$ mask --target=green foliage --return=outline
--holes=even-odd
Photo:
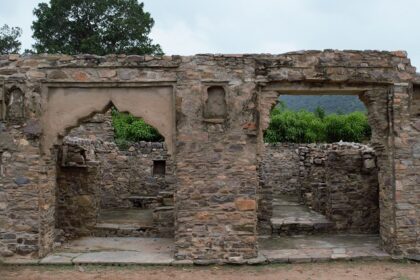
[[[121,54],[162,54],[161,46],[154,44],[148,36],[154,24],[154,20],[149,13],[143,10],[144,4],[134,0],[50,0],[50,4],[40,3],[34,10],[35,20],[32,25],[33,37],[36,41],[33,46],[36,53],[54,53],[77,54],[85,53],[103,55],[112,53]]]
[[[325,118],[326,114],[325,109],[322,107],[318,106],[315,110],[314,112],[316,117],[320,118],[322,120]]]
[[[151,126],[146,123],[143,119],[137,118],[130,114],[118,112],[116,109],[112,109],[112,122],[114,129],[116,141],[117,145],[122,148],[130,146],[130,142],[146,141],[155,142],[160,142],[164,140],[163,136],[161,136],[157,130]]]
[[[4,54],[17,53],[19,52],[21,46],[21,42],[17,39],[21,36],[22,32],[21,28],[17,27],[10,27],[7,25],[2,25],[4,26],[0,28],[0,54]]]
[[[305,110],[295,111],[284,109],[275,108],[271,114],[271,120],[269,126],[264,135],[265,142],[271,143],[282,142],[303,143],[326,142],[330,143],[339,141],[358,142],[363,142],[370,139],[371,131],[368,123],[366,114],[362,112],[355,112],[340,115],[336,114],[325,115],[325,111],[320,107],[315,113],[309,112]]]

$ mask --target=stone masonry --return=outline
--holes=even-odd
[[[301,144],[280,143],[276,144],[266,144],[264,153],[260,164],[261,192],[259,203],[259,222],[261,231],[267,231],[272,213],[272,206],[273,198],[285,196],[294,196],[314,210],[326,216],[335,226],[329,231],[334,232],[369,233],[377,233],[379,229],[379,187],[375,153],[369,146],[353,143],[315,144]]]
[[[110,110],[103,114],[97,114],[81,123],[78,127],[71,129],[68,134],[63,140],[63,145],[58,149],[57,202],[57,229],[61,230],[65,238],[70,239],[75,237],[92,235],[96,228],[100,211],[104,209],[127,209],[131,208],[142,209],[148,208],[153,209],[157,216],[156,226],[160,229],[162,222],[169,227],[163,231],[170,231],[173,236],[173,220],[165,221],[160,218],[164,213],[159,210],[173,211],[173,194],[174,190],[173,165],[172,160],[167,155],[167,151],[164,143],[158,143],[144,142],[132,143],[123,150],[118,147],[115,142]],[[166,162],[165,174],[154,174],[153,165],[156,160]],[[159,236],[159,230],[155,230],[155,236]],[[168,217],[173,218],[173,214]]]
[[[70,56],[66,55],[0,56],[0,152],[1,156],[0,199],[0,251],[2,256],[21,254],[39,257],[50,253],[54,245],[57,202],[57,159],[54,148],[61,145],[67,132],[95,113],[102,112],[111,104],[144,120],[159,130],[164,137],[168,152],[174,161],[175,187],[175,258],[179,260],[192,260],[198,263],[220,262],[243,262],[258,255],[257,236],[258,163],[264,150],[262,135],[269,123],[269,113],[281,93],[296,94],[302,93],[319,94],[329,92],[359,95],[368,110],[369,122],[372,128],[372,145],[377,157],[379,190],[380,234],[383,248],[391,253],[406,256],[419,255],[419,243],[419,139],[418,90],[420,81],[405,52],[355,51],[326,50],[293,52],[279,55],[228,55],[164,56],[160,57],[112,55],[102,57],[91,55]]]

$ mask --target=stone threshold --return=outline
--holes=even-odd
[[[166,266],[187,265],[193,265],[230,264],[246,264],[250,265],[284,263],[312,263],[334,261],[379,260],[392,260],[390,255],[378,249],[367,248],[363,247],[354,247],[352,248],[311,249],[292,249],[270,250],[260,250],[258,258],[244,260],[234,259],[223,262],[219,260],[176,260],[168,254],[146,254],[142,252],[130,251],[109,251],[82,253],[58,253],[52,254],[42,259],[3,259],[0,263],[8,265],[162,265]]]

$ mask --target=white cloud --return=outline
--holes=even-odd
[[[301,49],[295,43],[289,42],[272,41],[268,41],[263,43],[262,43],[256,48],[255,52],[262,53],[266,53],[279,54],[293,51],[297,51]]]
[[[214,48],[211,43],[205,32],[197,29],[194,30],[190,27],[185,22],[179,21],[167,26],[155,26],[151,33],[151,37],[155,42],[160,44],[166,54],[193,55],[193,54],[202,53],[214,52]]]

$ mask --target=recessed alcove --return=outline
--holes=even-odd
[[[204,106],[203,115],[204,119],[210,122],[217,123],[221,122],[226,118],[227,112],[226,93],[224,87],[220,86],[208,86],[205,96],[205,102]]]
[[[24,117],[24,100],[25,98],[24,93],[18,88],[14,87],[6,93],[5,99],[5,103],[7,108],[6,113],[6,118],[9,120],[16,120],[23,119]]]

